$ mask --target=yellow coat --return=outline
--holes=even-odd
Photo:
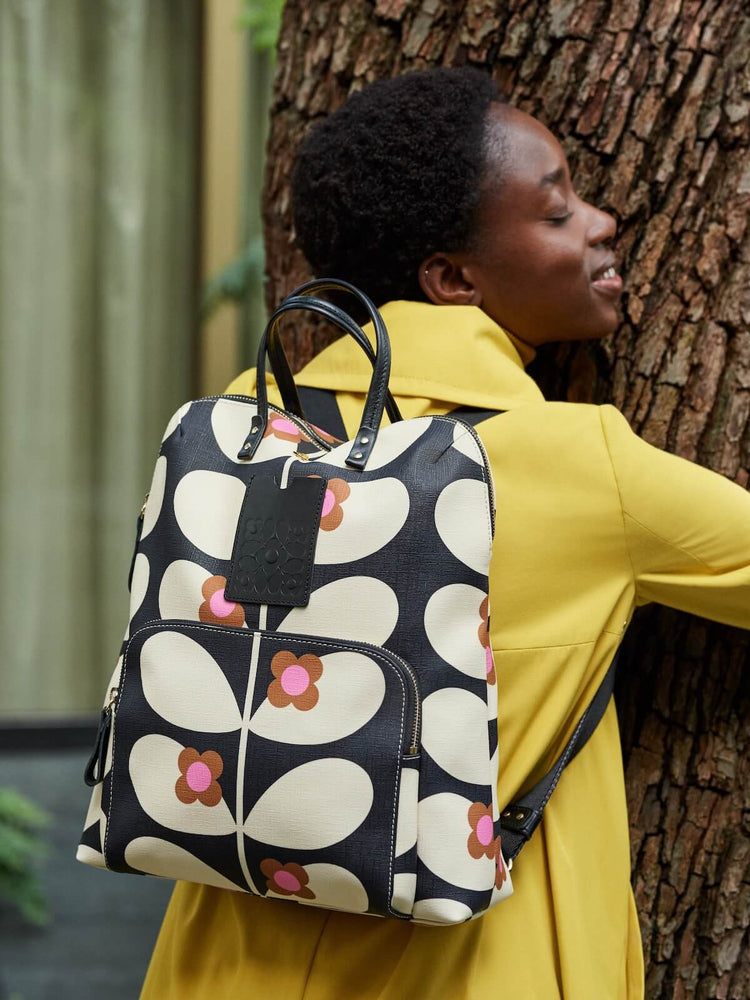
[[[392,389],[406,419],[463,405],[510,410],[480,425],[497,486],[497,522],[490,579],[491,641],[496,663],[500,762],[498,796],[501,806],[540,777],[560,751],[604,675],[636,606],[653,601],[732,625],[750,629],[750,494],[724,477],[644,443],[613,406],[547,402],[523,368],[535,354],[474,307],[392,301],[382,310],[393,343]],[[514,894],[479,919],[455,927],[438,928],[324,911],[182,882],[177,883],[149,967],[141,1000],[486,1000],[639,1000],[644,994],[641,942],[629,877],[628,827],[618,727],[613,701],[597,731],[565,773],[546,810],[542,824],[518,858],[513,871]],[[325,350],[298,376],[299,383],[335,389],[349,435],[356,430],[370,366],[348,337]],[[255,372],[239,375],[228,391],[254,395]]]

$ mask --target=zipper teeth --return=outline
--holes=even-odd
[[[353,640],[333,639],[332,643],[342,643],[371,649],[380,654],[397,662],[411,681],[414,697],[414,722],[412,730],[412,740],[410,746],[418,750],[418,744],[421,721],[421,698],[416,674],[413,669],[402,657],[383,647],[360,640]],[[193,625],[201,623],[178,619],[153,619],[144,623],[131,637],[131,641],[136,636],[153,625],[167,625],[170,621],[180,625]],[[305,635],[265,629],[258,629],[270,635],[288,637],[295,640],[313,639],[318,642],[325,642],[325,637]],[[202,624],[203,628],[214,628],[243,634],[247,634],[249,630],[213,624]]]
[[[316,433],[311,424],[295,415],[272,404],[268,403],[268,408],[274,411],[288,419],[307,435],[311,437],[315,443],[319,443],[324,451],[329,452],[333,449],[334,445],[326,441]],[[195,402],[206,401],[216,401],[224,399],[230,399],[245,402],[250,401],[258,403],[255,397],[238,395],[205,396]]]
[[[367,647],[387,656],[399,663],[411,681],[414,694],[414,723],[412,733],[412,738],[411,747],[418,749],[418,742],[421,717],[421,700],[417,677],[412,667],[402,658],[391,651],[363,641],[355,640],[357,645]]]
[[[449,414],[441,416],[446,417],[458,423],[459,423],[469,431],[477,443],[481,452],[486,473],[490,502],[490,514],[492,534],[494,540],[495,522],[495,495],[494,482],[487,453],[482,441],[474,426],[464,421],[457,417],[453,417]]]

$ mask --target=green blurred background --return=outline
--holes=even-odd
[[[221,392],[238,371],[250,364],[264,315],[260,194],[276,38],[283,0],[0,0],[0,574],[0,999],[136,998],[172,884],[158,879],[116,875],[87,868],[73,859],[91,793],[81,778],[127,617],[127,578],[138,513],[148,487],[162,432],[171,414],[187,399]]]

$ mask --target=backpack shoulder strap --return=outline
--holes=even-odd
[[[557,785],[565,768],[582,748],[596,729],[606,710],[613,692],[619,653],[618,649],[599,688],[580,720],[564,749],[550,770],[529,792],[509,805],[501,812],[500,821],[502,833],[503,855],[508,861],[514,859],[531,836],[541,820],[544,808]]]
[[[507,411],[499,410],[480,409],[467,406],[462,406],[447,412],[445,415],[457,417],[464,422],[474,426],[494,416]]]
[[[302,386],[298,386],[297,389],[305,417],[323,430],[342,441],[346,441],[348,437],[336,398],[336,391]]]
[[[330,390],[303,386],[296,386],[305,416],[322,429],[343,441],[347,439],[347,435],[334,390]],[[468,406],[462,406],[450,411],[447,415],[454,416],[473,426],[489,418],[505,411],[473,408]]]

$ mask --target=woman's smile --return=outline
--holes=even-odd
[[[613,298],[618,298],[622,291],[623,285],[622,278],[617,272],[614,262],[611,263],[607,262],[599,267],[592,276],[592,283],[594,288],[604,294]]]

